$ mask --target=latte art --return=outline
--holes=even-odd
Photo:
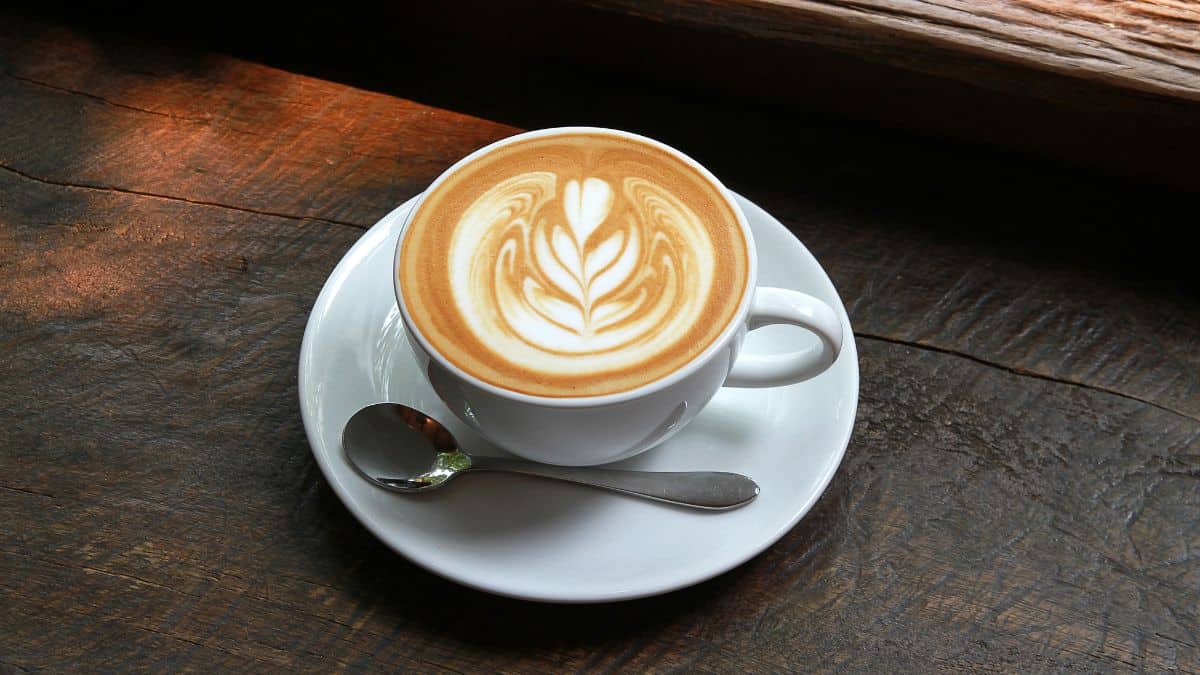
[[[712,288],[713,245],[697,215],[662,188],[642,178],[626,177],[616,189],[600,177],[565,180],[549,172],[533,172],[508,179],[484,193],[465,212],[451,241],[450,272],[455,301],[474,333],[498,343],[516,339],[528,347],[562,355],[591,355],[653,342],[656,332],[696,322]],[[565,373],[578,369],[578,360],[542,358],[546,366]]]
[[[593,396],[632,389],[679,369],[714,340],[735,313],[747,284],[746,242],[735,215],[718,186],[687,163],[659,148],[601,133],[526,139],[489,152],[445,176],[422,200],[404,232],[398,269],[402,297],[415,325],[435,349],[458,367],[482,380],[510,390],[545,396]]]

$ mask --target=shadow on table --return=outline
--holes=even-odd
[[[349,12],[313,9],[283,16],[275,12],[244,15],[230,23],[219,6],[181,25],[164,15],[94,17],[79,28],[113,37],[96,42],[123,45],[112,58],[127,58],[128,36],[138,34],[141,45],[189,45],[197,49],[161,49],[160,68],[204,68],[187,57],[201,50],[223,52],[299,73],[341,82],[523,128],[590,123],[641,132],[678,146],[708,166],[732,188],[772,209],[777,201],[806,206],[786,223],[834,218],[855,222],[864,235],[900,228],[956,245],[979,247],[996,258],[1069,266],[1157,289],[1196,291],[1190,251],[1176,242],[1191,230],[1198,204],[1196,195],[1011,151],[1007,144],[965,144],[880,125],[887,112],[831,113],[815,92],[810,98],[731,95],[738,90],[713,76],[697,78],[640,63],[637,57],[611,48],[630,32],[647,31],[641,40],[661,39],[699,58],[706,49],[737,51],[748,46],[730,35],[701,37],[681,26],[648,27],[631,17],[534,0],[496,5],[458,0],[450,6],[358,7]],[[923,90],[906,90],[902,73],[851,70],[858,74],[842,88],[877,88],[882,104],[906,105]],[[1178,162],[1185,184],[1200,188],[1200,166],[1191,157],[1166,155],[1162,161]],[[735,61],[720,77],[763,77],[751,72],[769,53]],[[935,96],[977,96],[980,109],[988,107],[988,92],[948,82]],[[1104,110],[1087,110],[1078,119],[1124,127]],[[800,55],[813,61],[778,63],[778,67],[834,68],[816,55]],[[565,37],[563,26],[587,27]],[[1084,141],[1103,145],[1105,137]],[[923,102],[934,111],[939,102]]]
[[[321,558],[342,559],[338,566],[351,571],[337,583],[359,608],[371,608],[374,622],[397,626],[418,626],[419,633],[433,634],[467,645],[486,647],[489,660],[510,650],[516,656],[529,647],[597,649],[593,666],[606,658],[623,659],[636,652],[637,639],[713,639],[758,625],[786,587],[813,579],[833,557],[839,547],[827,545],[843,535],[848,488],[843,478],[836,478],[826,493],[801,523],[767,551],[735,569],[703,583],[663,595],[622,602],[563,605],[517,600],[473,590],[424,570],[391,551],[357,523],[326,484],[321,480],[314,512],[304,516],[323,518],[329,537]],[[688,636],[674,636],[670,627],[688,626]],[[603,650],[609,645],[631,653],[623,654]]]

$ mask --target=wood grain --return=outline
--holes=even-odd
[[[19,24],[9,23],[5,44],[9,59],[0,78],[0,98],[7,113],[0,119],[1,161],[10,168],[44,180],[232,206],[250,211],[368,225],[381,208],[396,203],[398,195],[412,196],[442,170],[455,151],[464,152],[514,132],[511,127],[480,121],[404,101],[311,78],[281,78],[276,70],[215,55],[198,55],[169,50],[137,55],[149,62],[147,70],[112,69],[102,48],[73,38],[70,29],[32,30],[33,38],[24,36]],[[453,148],[431,156],[422,144],[430,137],[445,139]],[[297,149],[302,149],[305,165],[295,166]]]
[[[1188,261],[1162,243],[1180,235],[1174,222],[1188,199],[1088,177],[1071,182],[1028,175],[1022,164],[1003,169],[965,149],[920,154],[922,142],[900,143],[853,128],[802,126],[785,131],[763,114],[708,105],[717,118],[737,113],[747,129],[736,137],[713,137],[701,119],[683,126],[678,119],[698,104],[686,99],[656,104],[657,94],[605,93],[611,109],[597,123],[647,132],[695,155],[731,185],[764,203],[834,267],[837,285],[855,293],[848,305],[858,328],[868,334],[955,351],[1031,373],[1106,389],[1200,417],[1200,371],[1195,347],[1197,304],[1186,287]],[[282,215],[365,227],[417,191],[458,157],[515,129],[407,101],[221,57],[147,50],[139,56],[157,65],[148,73],[113,69],[101,49],[62,30],[13,34],[0,81],[0,103],[15,114],[0,117],[0,169],[55,184],[102,188],[241,209],[252,215]],[[872,158],[847,162],[847,148],[860,148]],[[1148,236],[1132,242],[1125,233],[1132,222]],[[753,166],[742,161],[744,146],[758,148]],[[1024,245],[1030,232],[1038,233],[1039,245]],[[575,105],[598,115],[593,101]],[[51,137],[63,151],[46,152]]]
[[[0,632],[0,668],[15,670],[414,670],[423,672],[1046,671],[1134,670],[1200,672],[1200,491],[1200,430],[1196,399],[1197,296],[1187,269],[1160,265],[1188,257],[1170,238],[1130,243],[1127,227],[1169,237],[1189,197],[1064,172],[1019,158],[987,155],[832,123],[795,125],[791,113],[611,90],[596,118],[628,122],[690,151],[796,231],[826,266],[854,315],[863,377],[858,421],[844,465],[810,516],[765,553],[726,575],[675,594],[613,606],[560,607],[503,600],[445,582],[394,555],[357,524],[324,483],[307,446],[298,412],[295,366],[307,313],[328,272],[365,228],[461,154],[514,128],[503,122],[207,53],[89,37],[76,30],[16,19],[0,22],[0,332]],[[750,164],[741,145],[703,132],[737,108],[760,152]],[[578,112],[566,90],[562,115]]]
[[[1172,216],[1138,205],[1122,206],[1089,190],[1074,195],[1056,185],[1057,198],[1044,199],[1038,186],[1009,186],[1028,189],[1031,194],[1010,205],[978,210],[971,203],[986,203],[989,195],[966,192],[954,198],[922,193],[896,194],[888,207],[856,201],[829,200],[815,207],[776,193],[759,195],[759,201],[790,226],[829,269],[848,307],[858,334],[951,352],[1018,373],[1096,388],[1156,405],[1191,420],[1200,420],[1200,306],[1195,285],[1183,279],[1190,264],[1180,257],[1161,254],[1179,235],[1149,223]],[[1131,223],[1147,223],[1137,236],[1126,232]],[[940,198],[940,208],[924,206]]]
[[[1200,152],[1200,101],[1146,92],[972,53],[907,42],[882,49],[874,32],[860,26],[845,32],[822,25],[815,35],[842,36],[841,46],[737,29],[742,3],[713,4],[706,23],[656,15],[676,6],[672,3],[647,3],[648,17],[602,5],[521,0],[500,4],[474,0],[445,0],[441,3],[376,6],[349,13],[321,6],[286,16],[217,0],[204,15],[168,8],[131,18],[98,10],[84,23],[73,7],[59,14],[95,36],[193,45],[191,55],[212,49],[282,68],[527,128],[627,118],[626,126],[642,123],[646,110],[679,102],[678,94],[722,95],[735,101],[791,106],[801,117],[819,114],[1023,152],[1124,177],[1157,181],[1194,192],[1198,184],[1195,158]],[[737,107],[719,116],[709,116],[715,133],[740,132]],[[617,105],[608,98],[640,86],[648,95]],[[914,60],[956,70],[957,77],[909,66]],[[187,73],[204,71],[181,49]],[[120,106],[130,92],[121,87],[110,100]],[[590,95],[598,83],[606,98],[600,105]],[[397,40],[395,26],[406,26],[405,40]],[[239,12],[243,20],[231,24],[225,17]],[[135,70],[155,73],[153,63]],[[674,125],[687,125],[692,111]],[[279,38],[263,40],[264,30]],[[75,90],[89,92],[98,82]]]
[[[582,4],[600,16],[582,17],[563,11],[557,22],[589,28],[570,32],[572,42],[561,47],[563,54],[573,54],[572,44],[655,79],[821,114],[1050,158],[1063,164],[1195,190],[1198,183],[1194,157],[1200,154],[1200,114],[1196,9],[1192,3],[1158,4],[1179,18],[1149,18],[1148,3],[1116,2],[929,1],[805,2],[738,1],[696,2],[689,0],[642,3],[599,0]]]
[[[850,3],[819,0],[670,0],[648,3],[619,0],[591,0],[593,6],[613,8],[662,21],[681,22],[743,32],[759,37],[801,41],[848,51],[865,58],[895,62],[899,56],[904,67],[960,78],[971,78],[970,62],[946,57],[954,55],[973,55],[1161,95],[1200,101],[1200,8],[1191,3],[1172,0],[1133,0],[1122,2],[1059,0],[991,0],[968,2],[957,0],[860,0]]]

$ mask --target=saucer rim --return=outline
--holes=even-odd
[[[801,254],[808,257],[837,302],[835,309],[840,314],[849,339],[844,342],[841,357],[851,359],[854,365],[846,375],[847,383],[846,392],[852,401],[846,423],[823,474],[818,477],[815,488],[789,519],[754,545],[747,546],[739,555],[655,586],[578,594],[547,592],[539,593],[452,574],[443,570],[416,551],[405,550],[384,525],[370,514],[338,479],[330,462],[341,453],[337,449],[327,448],[319,436],[315,410],[310,410],[305,393],[310,390],[309,374],[314,358],[313,344],[320,320],[318,309],[329,305],[334,294],[352,269],[378,246],[386,244],[392,226],[399,232],[406,210],[411,209],[420,195],[407,200],[387,213],[358,238],[329,274],[310,311],[302,340],[299,360],[298,387],[302,420],[310,449],[325,479],[339,499],[361,524],[387,547],[423,569],[443,578],[483,592],[522,600],[562,604],[585,604],[627,601],[664,594],[702,583],[743,565],[776,543],[805,517],[825,492],[844,459],[853,431],[859,403],[860,375],[857,350],[845,305],[824,268],[803,243],[776,218],[752,201],[730,190],[745,214],[748,225],[758,219],[764,227],[778,228],[795,242]]]

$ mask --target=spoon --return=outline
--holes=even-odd
[[[459,474],[472,471],[504,471],[583,484],[668,503],[713,510],[731,509],[749,503],[760,493],[757,484],[746,476],[723,472],[653,472],[558,466],[497,457],[468,455],[441,423],[422,412],[400,404],[380,403],[362,408],[351,417],[343,431],[342,445],[350,464],[365,478],[380,487],[402,493],[424,492],[440,487]]]

